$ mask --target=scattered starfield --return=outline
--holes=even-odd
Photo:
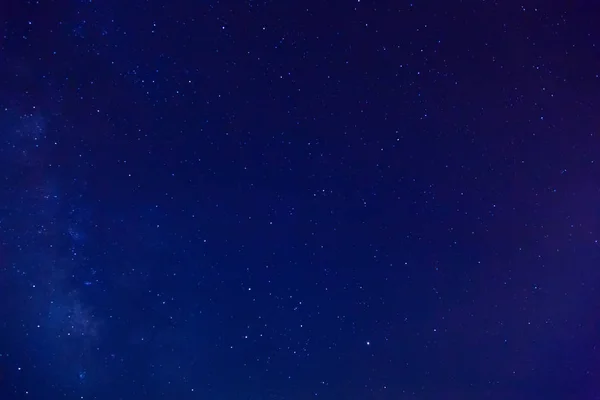
[[[488,1],[185,1],[58,1],[2,2],[0,14],[0,399],[4,399],[353,400],[449,399],[600,399],[600,9],[591,3]]]

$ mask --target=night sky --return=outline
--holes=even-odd
[[[0,399],[209,400],[600,399],[600,9],[594,2],[461,0],[399,1],[164,0],[2,1],[0,16]]]

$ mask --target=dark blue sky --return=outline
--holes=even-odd
[[[397,400],[402,399],[600,399],[600,269],[600,34],[598,9],[590,2],[400,1],[56,1],[2,2],[0,17],[0,398],[7,399]]]

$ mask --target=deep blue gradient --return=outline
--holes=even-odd
[[[598,8],[592,3],[488,1],[146,1],[52,1],[2,2],[0,17],[0,399],[221,400],[600,399],[600,33]]]

